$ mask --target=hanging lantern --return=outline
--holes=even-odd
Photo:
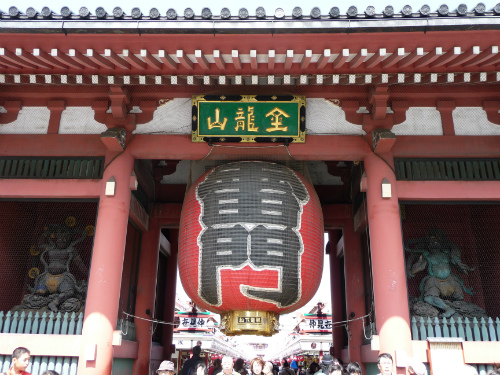
[[[280,164],[264,162],[235,162],[216,167],[199,178],[191,187],[186,196],[181,217],[178,260],[180,277],[186,293],[199,307],[221,314],[221,330],[227,335],[245,334],[270,335],[277,333],[279,314],[291,312],[303,306],[314,296],[321,279],[323,259],[323,221],[320,203],[312,185],[300,174]]]

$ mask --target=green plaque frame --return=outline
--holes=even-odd
[[[305,96],[281,95],[200,95],[192,97],[192,142],[244,142],[297,143],[305,143],[305,107],[306,101]]]

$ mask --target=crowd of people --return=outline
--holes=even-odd
[[[192,350],[192,355],[182,366],[179,375],[363,375],[362,366],[357,362],[352,362],[344,366],[342,362],[328,354],[324,355],[320,363],[312,361],[306,370],[294,361],[290,363],[284,358],[281,368],[271,362],[266,362],[258,356],[252,360],[247,368],[244,359],[238,358],[235,362],[231,356],[225,356],[221,359],[215,359],[212,365],[208,368],[204,360],[201,356],[201,346],[195,346]],[[24,347],[18,347],[13,351],[10,369],[0,375],[32,375],[26,371],[30,362],[30,351]],[[393,369],[394,363],[392,356],[387,353],[381,353],[378,358],[377,364],[379,371],[379,375],[394,375]],[[411,358],[406,365],[408,375],[427,375],[425,364]],[[175,375],[175,364],[170,361],[163,361],[156,371],[157,375]],[[454,375],[478,375],[477,371],[473,366],[463,365],[463,371]],[[61,375],[53,370],[46,370],[40,375]],[[500,368],[488,371],[487,375],[500,375]]]
[[[225,356],[221,359],[215,359],[211,366],[207,367],[201,355],[201,347],[195,346],[192,351],[192,357],[186,361],[179,372],[179,375],[363,375],[363,370],[361,365],[357,362],[352,362],[344,365],[340,359],[333,358],[330,354],[325,354],[319,362],[312,361],[306,368],[300,365],[294,360],[289,363],[286,359],[283,359],[281,367],[272,362],[265,362],[262,358],[258,357],[254,358],[247,366],[244,360],[240,358],[235,360],[229,356]],[[395,375],[393,357],[388,353],[381,353],[378,358],[377,365],[379,371],[379,375]],[[406,364],[406,370],[408,375],[428,375],[426,366],[421,362],[415,359],[409,358]],[[174,363],[170,361],[164,361],[157,371],[158,375],[175,375]],[[478,375],[477,371],[473,366],[467,365],[463,365],[463,371],[453,375]],[[500,375],[500,368],[496,368],[487,372],[487,375]]]

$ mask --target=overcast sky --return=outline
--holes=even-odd
[[[169,8],[174,8],[178,14],[183,14],[185,8],[190,7],[199,15],[203,7],[209,7],[214,15],[219,15],[222,8],[226,7],[230,9],[232,15],[236,15],[239,9],[243,7],[248,9],[250,15],[255,15],[255,9],[259,6],[264,6],[267,15],[273,15],[276,8],[283,8],[286,15],[291,15],[292,11],[295,6],[301,7],[304,15],[308,15],[313,7],[319,7],[323,15],[327,15],[331,7],[336,6],[340,9],[341,13],[345,14],[349,6],[354,5],[358,8],[358,13],[363,13],[367,6],[371,5],[375,7],[377,13],[381,13],[386,5],[392,5],[397,13],[406,5],[412,6],[414,13],[424,4],[428,4],[433,12],[442,4],[446,3],[452,12],[459,4],[465,3],[471,11],[479,2],[469,0],[449,2],[432,0],[428,1],[386,0],[352,0],[348,1],[304,0],[217,0],[186,0],[180,3],[155,0],[45,0],[4,0],[0,6],[0,10],[6,12],[10,6],[15,6],[23,12],[30,6],[40,11],[43,6],[49,6],[55,13],[60,13],[62,6],[67,6],[76,14],[83,5],[93,13],[98,6],[104,7],[107,12],[111,13],[114,7],[120,6],[126,14],[130,14],[130,10],[135,7],[139,7],[144,14],[148,15],[151,8],[156,7],[163,16]],[[492,9],[496,2],[484,2],[487,10]]]

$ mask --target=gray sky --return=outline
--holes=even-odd
[[[112,1],[104,0],[42,0],[4,0],[0,8],[5,13],[10,6],[15,6],[23,12],[30,6],[40,11],[43,6],[49,6],[54,12],[59,14],[62,7],[67,6],[76,14],[82,5],[86,7],[93,13],[98,6],[104,7],[109,14],[115,6],[120,6],[128,15],[133,7],[139,7],[144,14],[148,15],[151,8],[156,7],[163,16],[169,8],[174,8],[178,14],[183,14],[185,8],[190,7],[199,15],[203,7],[209,7],[214,15],[218,15],[223,7],[229,8],[232,14],[236,15],[239,9],[243,7],[247,8],[251,16],[255,14],[255,9],[259,6],[264,6],[268,15],[274,14],[275,9],[280,7],[284,9],[286,15],[291,15],[294,6],[301,6],[304,15],[308,15],[313,7],[320,7],[322,15],[327,15],[331,7],[335,6],[339,7],[341,13],[345,14],[349,6],[354,5],[358,8],[358,13],[363,13],[367,6],[371,5],[375,7],[377,13],[381,13],[386,5],[392,5],[397,13],[406,5],[411,5],[415,13],[422,5],[428,4],[433,12],[443,3],[449,6],[450,11],[454,10],[459,4],[464,3],[468,6],[469,11],[473,9],[479,1],[473,1],[467,0],[450,2],[431,0],[427,1],[423,0],[416,1],[398,0],[362,0],[336,1],[316,0],[312,2],[308,0],[235,0],[187,0],[180,3],[155,0],[116,0]],[[487,11],[492,9],[496,2],[485,2]]]

